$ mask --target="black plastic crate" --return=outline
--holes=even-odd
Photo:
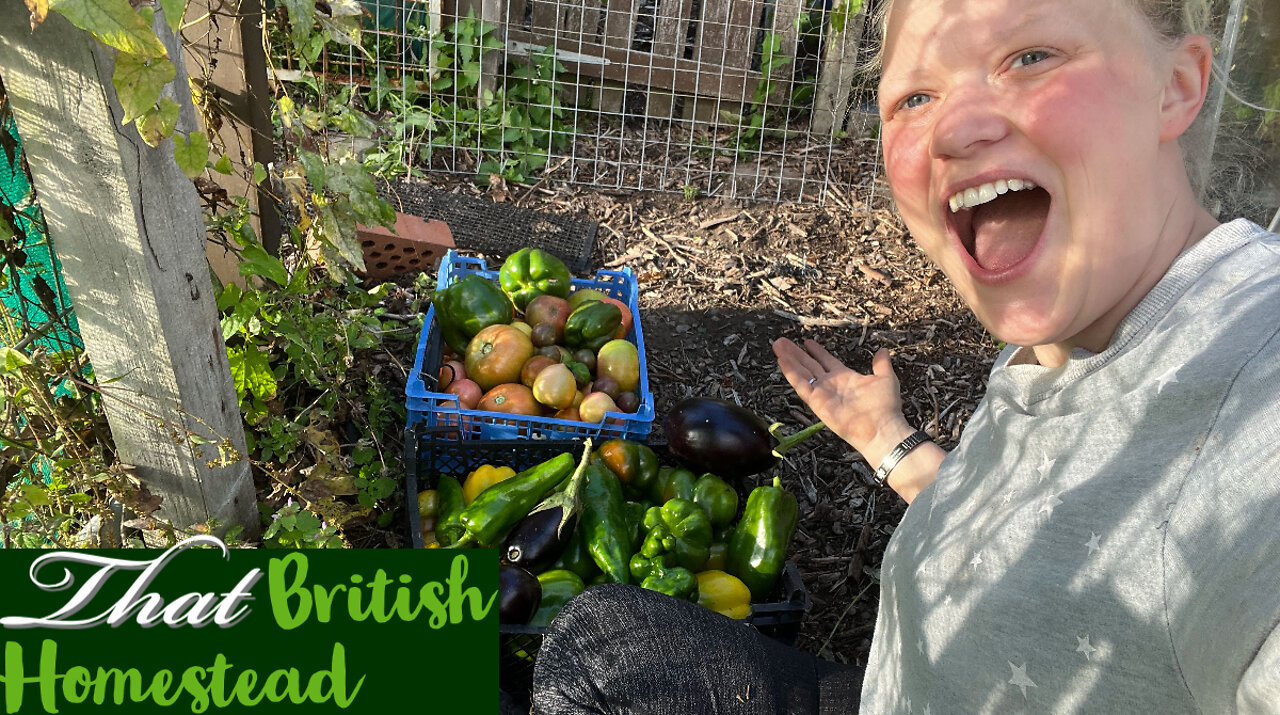
[[[416,497],[419,490],[434,487],[439,475],[446,474],[462,479],[468,472],[485,463],[510,466],[521,471],[567,451],[580,455],[582,440],[460,440],[447,437],[447,428],[429,428],[416,425],[405,432],[406,493],[409,528],[414,548],[423,548]],[[788,560],[781,579],[773,594],[765,602],[752,604],[752,611],[745,623],[766,635],[789,645],[794,644],[804,615],[810,604],[797,565]],[[531,687],[533,667],[546,627],[502,624],[499,628],[499,677],[501,688],[517,699],[527,701]],[[675,464],[663,444],[650,444],[663,464]]]

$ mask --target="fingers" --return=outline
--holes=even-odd
[[[806,339],[805,344],[805,349],[823,370],[830,372],[845,367],[841,361],[832,355],[819,343],[811,339]]]
[[[872,361],[872,371],[876,376],[885,377],[894,377],[896,380],[896,374],[893,369],[888,349],[882,347],[874,355]]]
[[[773,350],[778,359],[779,366],[791,382],[793,372],[802,382],[806,382],[809,378],[825,371],[820,363],[807,352],[791,341],[785,338],[780,338],[773,343]]]

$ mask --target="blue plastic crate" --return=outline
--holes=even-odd
[[[632,270],[625,268],[621,271],[600,270],[593,279],[572,279],[572,290],[596,289],[626,304],[633,315],[633,327],[627,336],[638,348],[640,380],[637,392],[641,402],[635,413],[609,412],[601,424],[463,409],[454,395],[436,391],[437,377],[441,362],[442,342],[433,307],[428,309],[420,337],[414,364],[405,388],[409,427],[422,422],[427,427],[457,427],[460,439],[571,439],[585,437],[616,437],[644,441],[652,430],[655,407],[648,380],[646,355],[638,305],[638,287]],[[498,273],[487,269],[484,259],[462,256],[451,250],[442,259],[436,289],[444,289],[466,275],[475,273],[496,282]]]

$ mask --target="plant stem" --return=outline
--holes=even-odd
[[[769,427],[770,434],[778,441],[771,453],[780,459],[791,449],[820,431],[825,430],[825,424],[820,421],[791,435],[784,437],[779,437],[777,433],[780,428],[784,426],[782,422],[775,423]]]

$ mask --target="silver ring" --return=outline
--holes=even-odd
[[[818,377],[814,376],[816,377],[812,377],[808,380],[808,384],[811,388],[818,380]]]

